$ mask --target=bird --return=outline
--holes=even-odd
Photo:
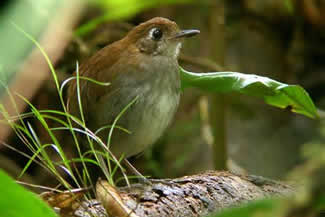
[[[181,30],[175,22],[163,17],[155,17],[134,27],[125,37],[101,49],[81,64],[79,68],[79,75],[101,82],[110,83],[107,87],[87,80],[80,79],[79,88],[83,114],[86,125],[90,130],[95,131],[106,126],[110,126],[116,121],[118,128],[114,128],[110,142],[110,151],[118,158],[122,156],[126,159],[142,152],[160,138],[172,120],[177,110],[180,98],[181,86],[178,58],[184,38],[196,35],[201,31],[195,29]],[[68,110],[73,116],[81,117],[78,100],[77,81],[73,79],[68,90]],[[103,141],[107,141],[109,129],[100,131],[98,135]],[[124,109],[124,113],[117,118]]]

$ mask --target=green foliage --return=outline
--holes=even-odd
[[[26,190],[22,187],[14,182],[10,177],[0,170],[0,190],[1,194],[0,199],[0,204],[1,216],[8,217],[55,217],[57,216],[50,207],[45,204],[38,196]]]
[[[106,21],[113,20],[124,19],[135,15],[140,12],[150,8],[154,8],[160,6],[168,4],[185,3],[194,2],[194,0],[96,0],[92,2],[97,4],[101,7],[106,11],[103,15],[95,19],[94,19],[83,25],[76,30],[76,34],[79,36],[86,34],[96,28],[97,25]]]
[[[182,88],[192,87],[196,87],[206,91],[222,93],[237,92],[252,96],[263,98],[266,103],[279,108],[288,108],[292,111],[313,118],[317,118],[318,116],[315,105],[305,90],[301,87],[297,85],[290,85],[279,82],[266,77],[250,74],[246,74],[235,72],[223,72],[201,73],[192,73],[180,68],[180,71],[182,79]]]

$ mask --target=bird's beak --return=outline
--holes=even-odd
[[[187,37],[186,38],[194,36],[200,33],[200,31],[198,30],[192,29],[190,30],[182,30],[177,33],[170,38],[171,39],[176,39],[183,38]]]

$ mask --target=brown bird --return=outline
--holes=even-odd
[[[180,82],[179,67],[177,59],[182,45],[183,38],[193,36],[200,32],[196,30],[180,30],[176,23],[164,18],[154,18],[135,27],[124,38],[101,49],[81,65],[79,70],[80,76],[89,77],[101,82],[109,82],[110,86],[103,86],[84,80],[80,80],[80,93],[86,125],[93,131],[105,126],[112,124],[121,111],[125,108],[135,99],[136,100],[117,121],[117,125],[131,131],[130,135],[121,129],[115,128],[112,136],[110,149],[114,155],[118,157],[123,156],[127,158],[143,151],[160,137],[172,119],[177,109],[180,96]],[[73,80],[68,93],[68,106],[70,113],[80,117],[77,95],[76,80]],[[109,129],[100,132],[99,136],[106,143]]]

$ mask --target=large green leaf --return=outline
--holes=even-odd
[[[266,103],[281,108],[287,108],[294,112],[305,115],[311,118],[317,118],[318,116],[315,105],[305,90],[301,87],[297,85],[290,85],[279,82],[266,77],[250,74],[246,74],[235,72],[223,72],[197,73],[189,72],[180,67],[180,71],[182,80],[182,88],[192,87],[196,87],[206,91],[223,93],[236,92],[258,97],[263,98]]]
[[[53,210],[48,206],[36,195],[26,190],[18,184],[2,171],[0,169],[0,208],[1,212],[0,216],[7,217],[57,217]]]

